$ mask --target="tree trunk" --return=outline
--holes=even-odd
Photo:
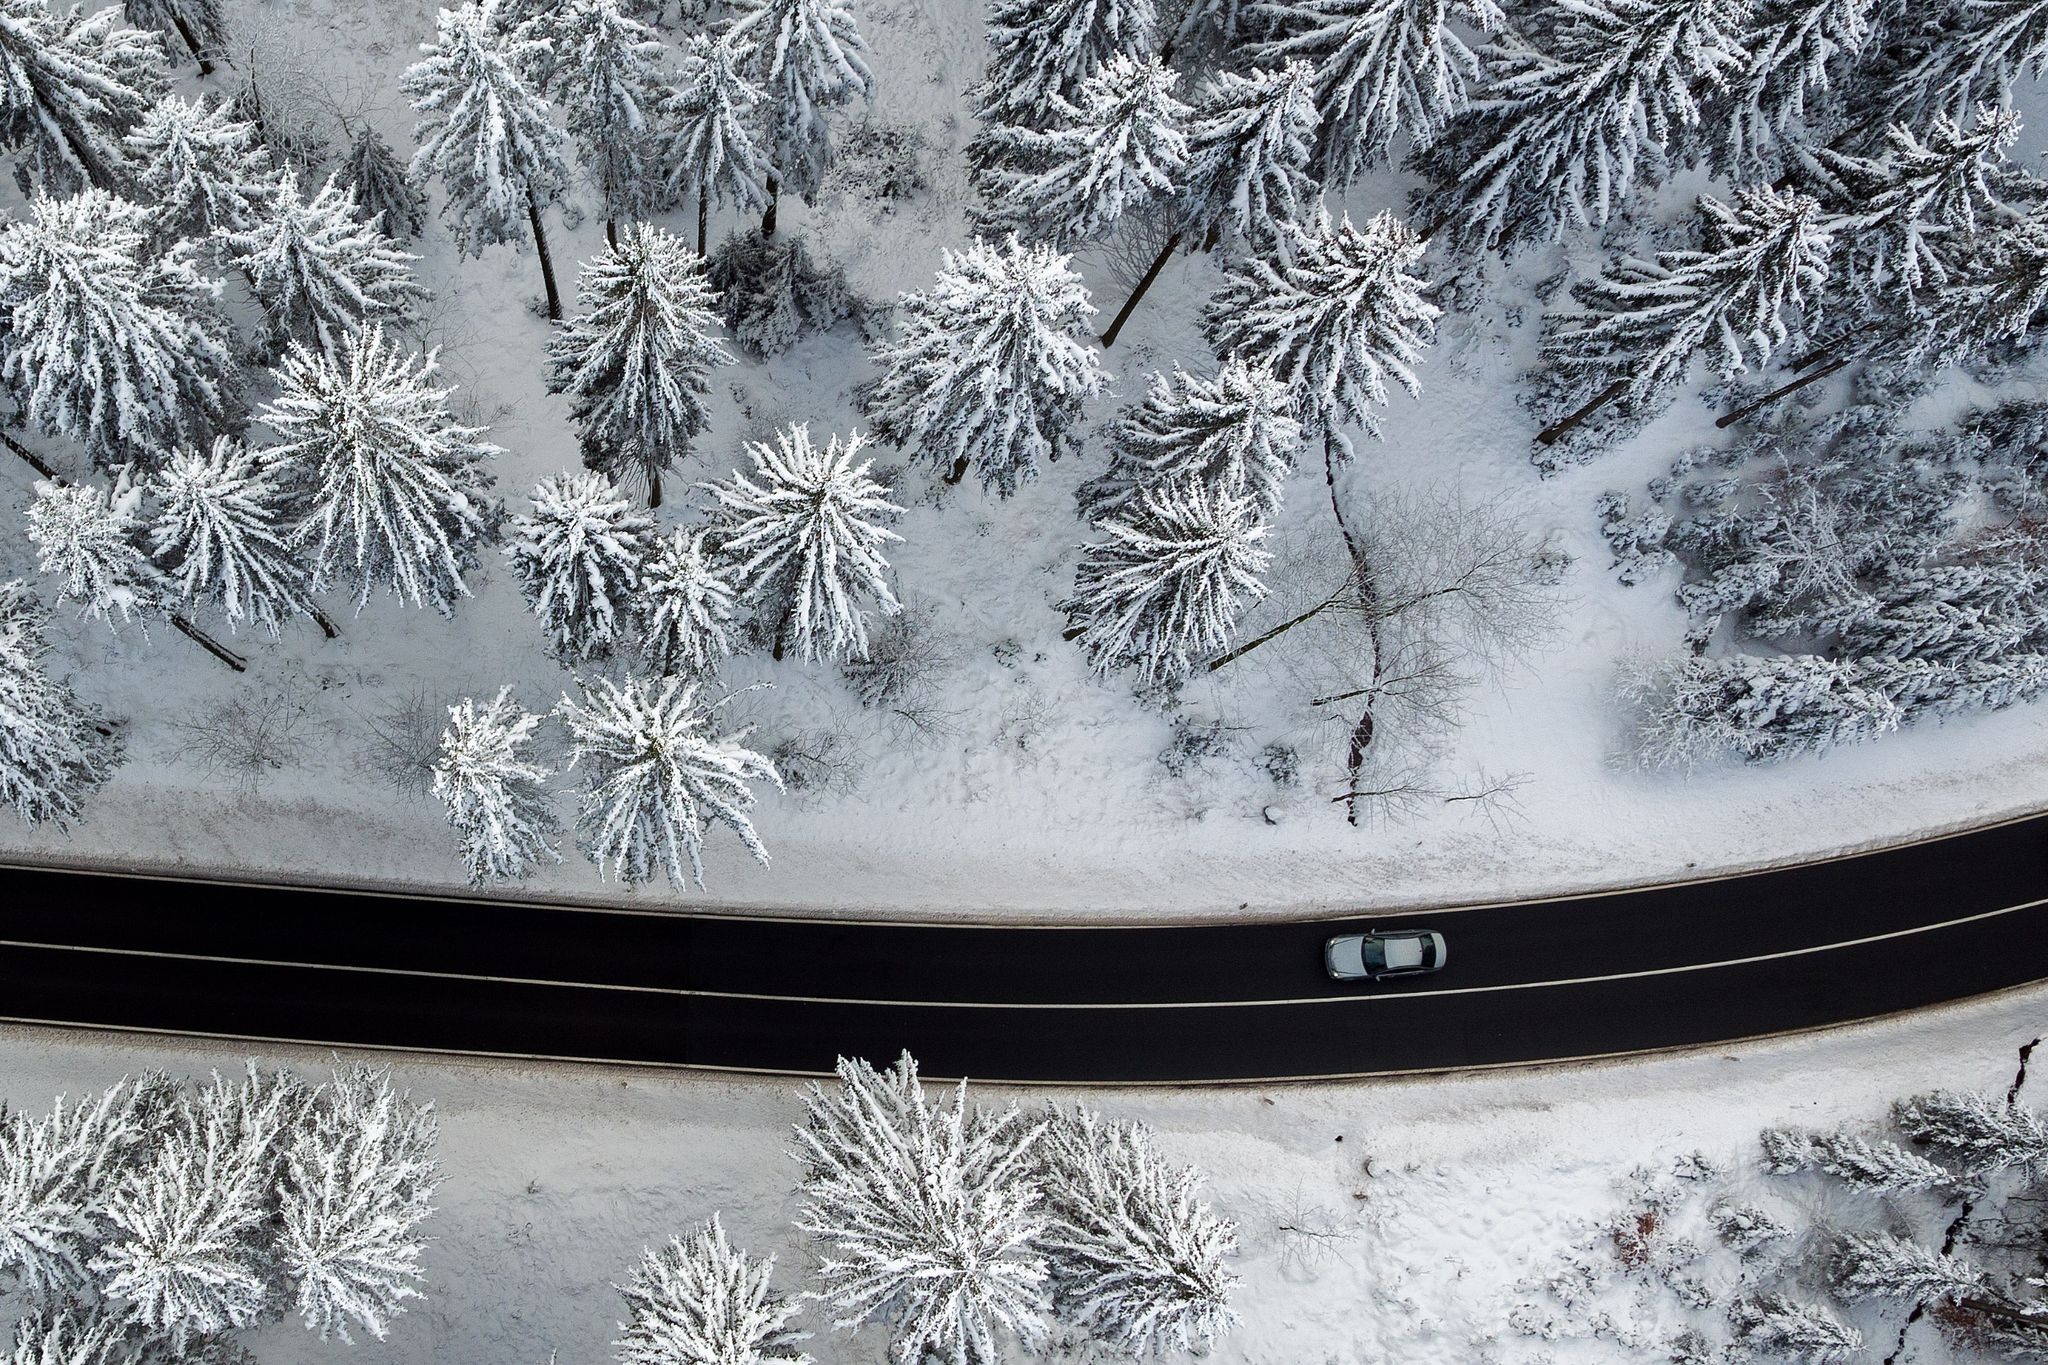
[[[779,623],[772,651],[772,658],[777,661],[781,661],[785,654],[788,631],[792,622],[796,606],[796,598],[793,592]]]
[[[618,245],[617,222],[616,217],[612,215],[607,215],[606,222],[606,234],[608,247],[615,251]]]
[[[209,76],[214,73],[214,66],[205,54],[202,44],[197,39],[190,28],[183,15],[174,12],[172,16],[175,26],[198,63],[201,77]]]
[[[1182,233],[1176,232],[1169,237],[1157,256],[1140,279],[1133,291],[1100,339],[1101,345],[1106,348],[1113,345],[1122,327],[1131,315],[1138,303],[1157,278],[1182,239]]]
[[[957,457],[950,472],[942,476],[942,482],[948,485],[958,485],[964,477],[969,467],[969,457],[964,455]]]
[[[1539,433],[1535,439],[1542,445],[1549,446],[1584,422],[1594,413],[1620,396],[1628,387],[1627,380],[1617,379],[1604,390],[1572,413]]]
[[[38,454],[16,440],[10,433],[0,430],[0,443],[27,463],[47,480],[60,484],[69,482]]]
[[[662,490],[661,471],[657,468],[648,470],[649,494],[648,505],[650,509],[659,508],[662,502]]]
[[[1843,355],[1816,370],[1765,394],[1734,412],[1717,419],[1716,424],[1717,429],[1723,429],[1748,416],[1770,403],[1834,373],[1845,367],[1853,357]]]
[[[75,134],[67,127],[64,131],[65,143],[80,163],[95,188],[111,192],[119,189],[119,182],[94,152],[78,140]]]
[[[543,272],[549,320],[560,321],[563,315],[549,249],[537,196],[529,189],[528,194],[529,218]]]
[[[761,220],[760,231],[763,238],[770,238],[775,234],[777,227],[777,215],[781,185],[779,179],[771,176],[768,184],[769,202]]]
[[[308,603],[305,608],[308,615],[318,624],[326,638],[331,640],[339,637],[340,633],[338,626],[324,610],[316,604]]]
[[[1801,371],[1833,354],[1843,343],[1850,339],[1851,333],[1842,332],[1789,363],[1788,368],[1795,373]]]
[[[697,248],[701,259],[707,255],[708,209],[709,204],[707,191],[700,191],[697,204]]]
[[[171,624],[236,672],[246,672],[247,661],[201,630],[181,613],[171,613],[170,618]]]
[[[1214,672],[1276,637],[1317,616],[1334,605],[1350,587],[1349,579],[1334,594],[1304,611],[1210,661],[1205,671]]]

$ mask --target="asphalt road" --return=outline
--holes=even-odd
[[[2048,815],[1955,836],[1781,870],[1613,893],[1350,919],[1156,927],[978,926],[828,921],[580,908],[162,879],[25,867],[0,868],[0,1019],[306,1043],[807,1073],[828,1072],[840,1053],[886,1061],[907,1047],[932,1077],[1071,1082],[1190,1082],[1378,1074],[1537,1062],[1727,1041],[1887,1014],[2048,978]],[[1450,965],[1438,975],[1379,985],[1333,984],[1321,972],[1321,943],[1334,932],[1373,926],[1438,928],[1450,941]]]

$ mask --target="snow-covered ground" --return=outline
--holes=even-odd
[[[1632,654],[1673,655],[1683,626],[1666,581],[1617,586],[1596,528],[1593,497],[1606,488],[1635,491],[1681,447],[1710,433],[1710,410],[1690,399],[1600,462],[1540,481],[1526,460],[1531,424],[1512,391],[1534,341],[1533,307],[1520,327],[1454,317],[1426,361],[1420,401],[1398,397],[1343,488],[1355,509],[1399,488],[1501,502],[1572,560],[1554,633],[1480,691],[1440,766],[1442,783],[1513,779],[1508,810],[1430,801],[1398,824],[1349,828],[1333,803],[1339,732],[1310,728],[1298,698],[1249,661],[1187,691],[1185,714],[1231,726],[1230,751],[1175,779],[1157,763],[1170,723],[1117,682],[1090,681],[1051,604],[1066,594],[1085,529],[1073,515],[1072,488],[1102,464],[1095,448],[1004,503],[971,485],[942,489],[928,468],[898,469],[904,543],[894,558],[899,596],[930,610],[950,659],[923,734],[859,706],[833,668],[747,657],[727,668],[727,684],[773,683],[744,701],[764,748],[789,737],[829,737],[851,760],[832,790],[766,795],[756,823],[775,858],[764,871],[727,838],[713,841],[707,893],[608,887],[578,858],[537,878],[519,894],[810,909],[824,913],[1211,914],[1483,899],[1789,859],[2000,817],[2041,803],[2048,716],[2024,707],[1773,769],[1644,774],[1615,765],[1622,723],[1611,693],[1618,664]],[[502,565],[493,562],[453,620],[375,600],[333,643],[303,625],[277,645],[244,636],[251,671],[234,677],[173,632],[59,623],[56,665],[125,726],[131,759],[71,833],[0,825],[0,847],[19,857],[429,886],[460,883],[451,840],[430,800],[399,795],[364,765],[374,727],[415,688],[435,706],[509,682],[538,710],[569,688]],[[893,212],[841,195],[781,215],[874,299],[928,284],[941,247],[964,242],[965,89],[983,60],[980,0],[864,6],[879,88],[873,117],[923,135],[931,192]],[[505,247],[462,261],[439,224],[417,243],[420,277],[436,293],[420,335],[439,347],[465,414],[491,424],[500,489],[516,512],[537,478],[578,464],[566,403],[542,392],[544,341],[535,257]],[[432,26],[430,10],[395,0],[265,0],[238,8],[244,29],[293,34],[326,96],[406,149],[412,124],[396,79]],[[766,364],[746,361],[715,376],[712,429],[677,484],[730,471],[741,439],[805,419],[821,434],[858,425],[849,390],[872,372],[854,329],[845,325]],[[1214,260],[1177,256],[1106,360],[1117,392],[1089,409],[1097,426],[1156,369],[1209,364],[1194,318],[1220,276]],[[252,783],[208,771],[190,754],[190,726],[237,696],[297,716],[284,761]],[[1282,543],[1310,540],[1330,516],[1316,470],[1296,478],[1280,531]],[[565,293],[603,235],[595,216],[554,228]],[[1271,741],[1302,748],[1303,784],[1279,788],[1252,760]],[[1390,176],[1352,194],[1355,214],[1400,204],[1404,183]],[[0,464],[0,499],[24,507],[33,475],[12,459]],[[31,570],[23,537],[0,536],[0,578]],[[1123,295],[1096,258],[1080,263],[1105,312]],[[1559,262],[1538,253],[1504,288],[1510,302]],[[2045,117],[2017,155],[2048,146]],[[673,496],[664,523],[689,514]]]
[[[1414,1365],[1550,1359],[1650,1359],[1605,1343],[1542,1342],[1507,1326],[1529,1288],[1621,1206],[1632,1167],[1663,1169],[1694,1151],[1725,1167],[1753,1160],[1757,1131],[1773,1123],[1815,1128],[1877,1120],[1892,1099],[1940,1086],[2002,1090],[2021,1047],[2048,1022],[2048,989],[2033,988],[1910,1017],[1743,1047],[1633,1061],[1365,1084],[1086,1093],[978,1090],[981,1101],[1075,1099],[1154,1126],[1168,1155],[1209,1173],[1209,1198],[1240,1224],[1243,1326],[1214,1352],[1219,1363],[1398,1360]],[[427,1301],[399,1319],[388,1342],[324,1346],[294,1323],[264,1330],[247,1344],[270,1365],[347,1358],[367,1364],[497,1365],[603,1361],[623,1313],[613,1289],[643,1250],[720,1212],[735,1242],[778,1257],[778,1285],[794,1288],[808,1252],[789,1226],[796,1207],[785,1135],[801,1113],[794,1083],[624,1069],[486,1064],[393,1057],[395,1081],[438,1106],[445,1180],[429,1230]],[[151,1066],[182,1076],[240,1068],[241,1053],[219,1044],[0,1028],[0,1101],[29,1111]],[[802,1320],[820,1362],[883,1360],[883,1332],[834,1333],[813,1308]],[[268,1052],[265,1062],[316,1070],[330,1060],[314,1053]],[[1672,1324],[1645,1295],[1639,1327],[1653,1340]]]

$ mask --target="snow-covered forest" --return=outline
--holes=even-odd
[[[2048,47],[2048,8],[2021,0],[1483,0],[959,0],[907,5],[799,0],[480,0],[428,15],[388,0],[151,0],[104,12],[3,0],[0,139],[15,172],[0,202],[0,359],[13,535],[0,537],[0,787],[34,850],[599,893],[602,881],[757,900],[826,900],[850,857],[863,901],[991,843],[1021,873],[1076,846],[1127,875],[1190,845],[1264,894],[1298,903],[1367,868],[1507,867],[1531,845],[1567,880],[1659,826],[1691,831],[1663,857],[1755,858],[1747,835],[1811,789],[1901,789],[2010,754],[2048,677],[2048,560],[2036,546],[2047,434],[2034,350],[2048,298],[2048,192],[2025,128]],[[1961,820],[2025,799],[1993,779],[1919,821]],[[1017,875],[1002,899],[1064,905],[1073,893]],[[1874,831],[1822,817],[1808,837],[1845,842]],[[1580,811],[1634,812],[1589,836]],[[776,889],[787,846],[802,889]]]

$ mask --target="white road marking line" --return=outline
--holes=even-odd
[[[1403,1001],[1590,984],[1708,971],[1817,954],[1929,933],[2047,906],[2048,896],[2017,905],[1853,939],[1707,962],[1580,977],[1425,990],[1246,1000],[1138,1002],[1005,1002],[894,1000],[723,991],[498,976],[387,967],[301,962],[89,946],[56,945],[0,939],[0,946],[127,957],[231,964],[575,989],[588,989],[689,998],[843,1006],[937,1009],[1060,1011],[1095,1010],[1163,1010],[1283,1007],[1372,1003],[1393,1005]]]

